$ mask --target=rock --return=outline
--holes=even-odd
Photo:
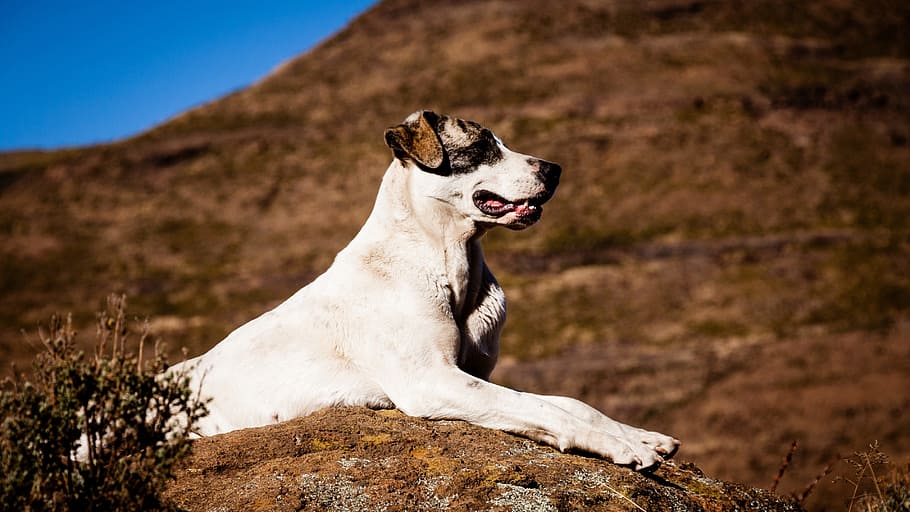
[[[763,490],[711,479],[690,463],[668,462],[652,474],[642,474],[590,457],[564,453],[524,438],[455,421],[431,421],[406,416],[397,411],[375,411],[364,408],[331,408],[294,420],[260,428],[237,431],[194,441],[193,454],[167,491],[167,497],[188,511],[283,510],[491,510],[514,511],[600,510],[671,510],[676,511],[729,510],[802,511],[796,502]]]

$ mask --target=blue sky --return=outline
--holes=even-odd
[[[296,1],[170,1],[108,1],[0,0],[0,150],[31,148],[46,149],[111,141],[139,133],[185,110],[253,83],[284,61],[307,50],[344,27],[354,17],[367,9],[376,0],[357,0],[340,2]]]

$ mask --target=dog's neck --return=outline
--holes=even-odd
[[[471,290],[477,287],[482,275],[483,254],[480,245],[480,239],[485,231],[470,219],[453,212],[453,207],[441,200],[410,193],[412,174],[423,171],[408,167],[396,159],[386,171],[373,209],[361,233],[381,233],[388,237],[396,238],[409,245],[421,246],[430,257],[421,261],[430,272],[444,274],[451,290],[453,313],[457,318],[465,314],[473,301]]]

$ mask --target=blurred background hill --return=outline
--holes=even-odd
[[[29,334],[53,313],[71,311],[88,339],[106,294],[121,291],[178,357],[182,346],[193,356],[209,348],[240,324],[275,305],[323,271],[364,222],[390,157],[381,132],[417,109],[428,108],[484,123],[516,150],[559,162],[565,168],[561,186],[540,224],[525,232],[492,232],[484,243],[487,256],[510,301],[496,381],[529,390],[578,396],[620,419],[673,434],[685,442],[679,457],[695,462],[710,475],[767,488],[793,439],[801,444],[779,490],[799,493],[827,464],[877,441],[896,463],[910,458],[910,35],[910,5],[902,2],[842,0],[454,1],[389,0],[380,2],[331,38],[247,88],[182,114],[138,136],[109,144],[61,150],[0,152],[0,361],[27,366],[36,350]],[[810,509],[837,508],[853,489],[827,477],[807,502]]]

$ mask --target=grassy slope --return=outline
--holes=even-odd
[[[31,352],[20,336],[54,311],[74,311],[86,331],[107,291],[129,293],[133,310],[147,313],[171,346],[202,352],[240,323],[276,303],[323,270],[365,219],[389,155],[381,140],[382,130],[418,108],[432,108],[486,123],[516,149],[560,162],[566,170],[560,190],[540,225],[524,233],[491,233],[486,251],[510,298],[510,317],[503,343],[505,355],[525,362],[558,357],[564,350],[607,345],[654,348],[653,357],[664,357],[666,346],[717,352],[724,347],[804,347],[788,340],[903,340],[910,301],[910,45],[908,8],[897,2],[672,1],[628,2],[454,2],[444,5],[398,0],[382,3],[315,50],[291,62],[251,88],[185,114],[139,137],[110,145],[58,152],[0,154],[0,360],[26,360]],[[776,440],[755,449],[757,463],[716,464],[730,476],[759,484],[777,465]],[[883,422],[845,434],[846,451],[860,448]],[[813,369],[818,345],[796,355]],[[659,418],[661,411],[630,411],[631,419]],[[902,404],[892,399],[871,413],[884,415]],[[896,451],[910,454],[910,439],[894,440]],[[600,394],[612,388],[595,380],[588,386]],[[828,442],[812,456],[824,460]],[[556,380],[536,385],[558,389]],[[767,359],[782,356],[761,348]]]

